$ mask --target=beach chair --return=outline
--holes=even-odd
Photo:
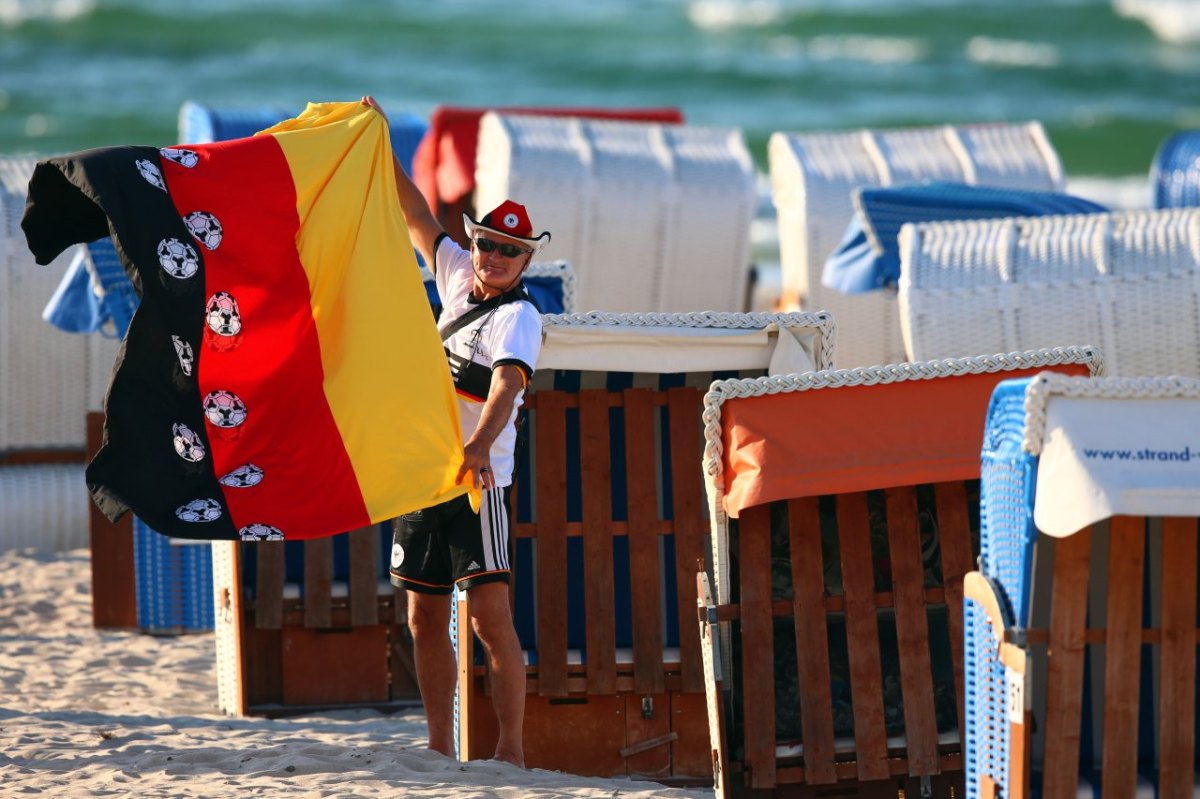
[[[768,142],[768,158],[773,198],[777,213],[784,298],[804,309],[830,310],[839,324],[838,367],[852,367],[906,361],[895,297],[881,291],[848,297],[821,284],[826,259],[837,248],[853,216],[852,193],[855,188],[903,185],[929,179],[987,186],[1048,191],[1060,191],[1064,178],[1059,160],[1039,122],[998,124],[799,134],[774,133]]]
[[[1197,549],[1200,497],[1194,433],[1200,428],[1200,381],[1184,378],[1109,378],[1090,380],[1044,374],[1000,383],[990,401],[982,455],[980,567],[965,577],[965,663],[968,710],[967,797],[1193,797],[1200,791],[1197,775]]]
[[[532,218],[554,235],[542,253],[548,258],[564,258],[575,266],[579,307],[614,312],[680,312],[697,309],[740,313],[748,308],[750,285],[750,228],[757,201],[754,164],[739,130],[679,125],[488,113],[480,119],[475,194],[476,208],[492,208],[507,197],[517,198],[528,207]]]
[[[620,119],[664,123],[683,123],[681,110],[672,108],[611,109],[576,107],[518,108],[507,107],[501,108],[438,106],[430,115],[428,132],[417,146],[410,175],[429,203],[431,211],[451,236],[463,247],[468,244],[462,221],[463,211],[477,215],[473,197],[476,184],[476,162],[480,118],[490,110],[506,114],[529,114],[607,119]],[[484,214],[491,206],[478,211]],[[518,201],[524,202],[526,198],[516,197]]]
[[[1100,368],[1099,354],[1089,348],[1071,348],[715,382],[704,399],[705,443],[704,466],[712,516],[713,580],[702,570],[698,578],[712,754],[718,797],[780,795],[961,796],[964,719],[961,584],[977,553],[979,450],[988,398],[999,380],[1047,369],[1085,376]]]
[[[693,575],[696,560],[703,557],[707,524],[698,467],[701,449],[700,395],[714,378],[761,375],[770,370],[819,368],[831,358],[833,327],[826,314],[586,314],[546,316],[544,343],[527,402],[527,439],[518,456],[514,496],[514,618],[528,665],[524,734],[527,765],[593,776],[637,775],[664,781],[711,781],[700,652],[694,617]],[[462,600],[457,608],[459,668],[457,731],[459,755],[464,760],[491,757],[497,739],[489,679]]]
[[[1175,133],[1163,141],[1153,157],[1150,175],[1153,209],[1200,206],[1200,130],[1189,130]]]
[[[1093,342],[1103,350],[1109,376],[1200,374],[1200,209],[1172,209],[998,220],[928,223],[904,228],[901,237],[900,315],[906,348],[914,359],[956,357],[968,353],[1066,345],[1078,341]]]

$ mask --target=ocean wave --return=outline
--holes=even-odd
[[[13,28],[29,21],[46,20],[65,22],[85,16],[95,9],[95,0],[0,0],[0,27]]]
[[[1173,43],[1184,43],[1200,41],[1200,15],[1195,0],[1113,0],[1113,9],[1118,15],[1136,19],[1142,22],[1161,40]]]
[[[1059,65],[1061,58],[1058,48],[1051,44],[980,36],[974,36],[967,42],[966,55],[969,60],[979,64],[1018,67],[1032,67],[1050,69]]]
[[[694,26],[702,30],[716,31],[742,27],[764,27],[778,22],[783,12],[782,4],[776,0],[695,0],[688,5],[688,17]]]

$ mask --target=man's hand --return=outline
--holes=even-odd
[[[368,95],[361,98],[361,103],[376,110],[380,115],[384,117],[385,121],[387,120],[387,115],[373,96]]]
[[[470,473],[473,488],[493,489],[495,485],[490,465],[490,447],[480,442],[467,442],[464,448],[464,459],[456,478],[456,483],[462,483],[465,477]]]

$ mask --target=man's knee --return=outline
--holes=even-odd
[[[448,636],[450,614],[449,609],[449,596],[410,593],[408,599],[408,625],[414,638],[423,638],[433,636]]]
[[[515,635],[509,601],[508,584],[497,582],[473,587],[469,592],[469,604],[472,626],[475,633],[487,647]]]

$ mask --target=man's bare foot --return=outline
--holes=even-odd
[[[522,754],[508,751],[497,750],[492,759],[508,763],[516,766],[520,768],[525,768],[524,758]]]

